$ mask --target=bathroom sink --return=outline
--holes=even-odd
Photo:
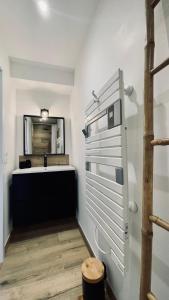
[[[56,165],[56,166],[40,167],[35,167],[24,169],[18,169],[14,170],[12,174],[19,174],[36,173],[51,172],[55,172],[66,171],[75,170],[75,168],[73,166],[69,165]]]

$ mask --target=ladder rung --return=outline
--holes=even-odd
[[[151,7],[154,8],[157,6],[160,1],[161,0],[152,0]]]
[[[149,219],[151,222],[155,224],[168,231],[169,231],[169,223],[163,220],[156,216],[150,216]]]
[[[150,300],[157,300],[157,299],[153,293],[148,293],[147,295],[147,299]]]
[[[169,145],[169,139],[155,139],[151,141],[151,145],[155,146],[159,145],[160,146],[164,146]]]
[[[169,65],[169,58],[168,58],[158,66],[151,70],[151,74],[154,75]]]

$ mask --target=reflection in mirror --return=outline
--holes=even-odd
[[[42,119],[41,117],[37,116],[31,116],[27,115],[25,116],[24,117],[24,155],[33,155],[56,154],[65,154],[65,146],[64,125],[64,118],[50,117],[46,119]]]

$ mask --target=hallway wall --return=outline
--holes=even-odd
[[[10,230],[10,223],[9,200],[9,189],[11,178],[11,171],[13,170],[15,162],[15,111],[16,113],[15,104],[15,94],[11,84],[9,72],[9,64],[8,57],[5,51],[5,47],[0,50],[0,66],[2,69],[2,109],[1,113],[2,123],[2,151],[0,159],[0,163],[1,171],[3,175],[2,183],[3,187],[1,185],[1,198],[3,196],[3,208],[1,206],[0,209],[3,209],[3,218],[4,218],[3,227],[0,224],[0,232],[3,228],[3,243],[5,245],[9,236]],[[0,254],[0,261],[2,260],[2,256]]]
[[[108,278],[112,288],[118,300],[139,300],[140,273],[140,259],[141,251],[140,247],[141,233],[141,213],[142,191],[143,147],[143,110],[144,88],[143,84],[144,76],[145,19],[144,1],[136,0],[117,1],[105,0],[99,3],[95,16],[77,66],[75,74],[75,86],[71,100],[72,143],[73,163],[78,170],[79,182],[79,203],[78,220],[95,254],[106,262],[108,269]],[[85,209],[85,182],[84,137],[81,132],[84,127],[84,112],[86,105],[92,100],[91,93],[93,89],[97,92],[119,67],[124,71],[124,78],[125,86],[133,85],[135,90],[134,94],[131,98],[125,97],[125,111],[128,130],[127,136],[128,142],[128,166],[129,188],[129,200],[134,200],[138,203],[139,210],[137,214],[129,213],[129,245],[128,268],[124,279],[120,274],[118,270],[109,256],[104,257],[97,251],[94,240],[94,225],[91,219],[89,218]],[[154,240],[153,265],[153,272],[152,289],[160,300],[166,300],[169,293],[169,283],[168,279],[169,269],[169,262],[168,258],[169,248],[169,235],[165,232],[155,227]],[[160,215],[163,219],[169,220],[168,214],[169,208],[169,147],[155,150],[154,189],[154,208],[155,214]],[[169,90],[168,83],[169,69],[167,69],[157,76],[155,94],[155,136],[164,137],[169,137],[169,125],[168,121],[169,111]],[[168,57],[169,49],[169,6],[167,0],[163,0],[156,10],[156,37],[157,41],[156,48],[156,64]],[[106,248],[106,243],[103,236],[99,236],[99,238]]]

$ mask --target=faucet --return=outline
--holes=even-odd
[[[45,154],[44,157],[44,166],[46,169],[47,165],[47,154]]]

